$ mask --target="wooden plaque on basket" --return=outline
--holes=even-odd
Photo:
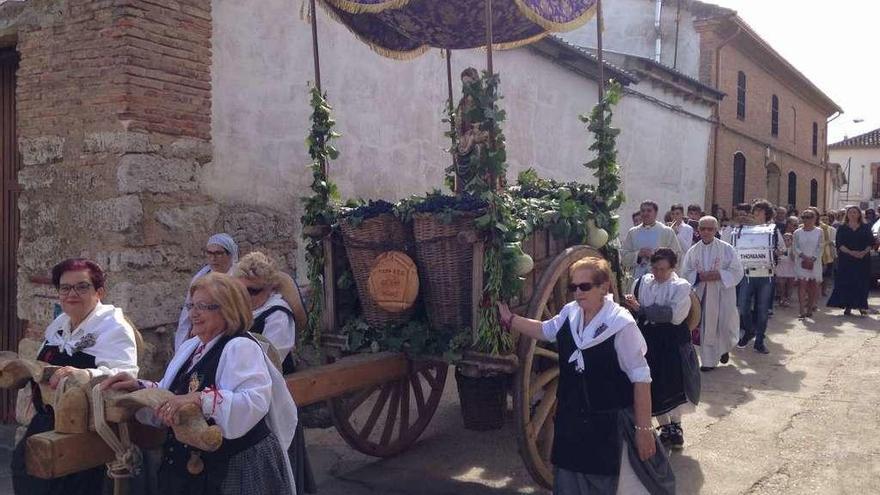
[[[413,305],[417,297],[419,289],[419,280],[416,265],[410,257],[401,251],[390,251],[381,254],[376,258],[374,266],[370,271],[369,280],[369,294],[379,307],[388,312],[397,313],[407,310]]]

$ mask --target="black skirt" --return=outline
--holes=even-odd
[[[685,323],[674,325],[670,323],[658,324],[642,322],[640,328],[647,344],[647,350],[646,359],[651,371],[651,383],[652,417],[665,414],[688,401],[685,391],[685,373],[683,369],[681,347],[684,343],[689,345],[690,333]]]

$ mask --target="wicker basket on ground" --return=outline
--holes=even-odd
[[[344,220],[340,223],[343,235],[343,239],[360,300],[363,316],[366,322],[373,327],[380,327],[390,324],[398,324],[408,321],[413,313],[414,307],[395,313],[384,310],[375,303],[369,292],[369,277],[377,257],[384,252],[395,250],[409,253],[410,242],[408,232],[404,224],[394,215],[385,213],[365,220],[355,227],[350,221]]]
[[[464,239],[476,237],[474,223],[475,213],[464,213],[454,216],[452,222],[448,224],[443,223],[437,215],[429,213],[413,214],[413,231],[415,242],[416,262],[420,273],[422,294],[431,326],[438,329],[447,328],[461,330],[471,325],[471,294],[473,251],[473,245]]]

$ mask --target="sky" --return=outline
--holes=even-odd
[[[703,0],[733,9],[767,42],[844,110],[842,115],[829,124],[829,143],[880,128],[880,0],[835,0],[826,2],[818,0]]]

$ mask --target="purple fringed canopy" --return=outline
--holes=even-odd
[[[330,15],[347,26],[357,37],[381,54],[392,58],[405,59],[416,57],[432,47],[444,49],[468,49],[486,46],[486,0],[320,0]],[[493,46],[500,48],[512,48],[533,42],[552,32],[568,31],[583,26],[595,13],[596,0],[492,0]]]

